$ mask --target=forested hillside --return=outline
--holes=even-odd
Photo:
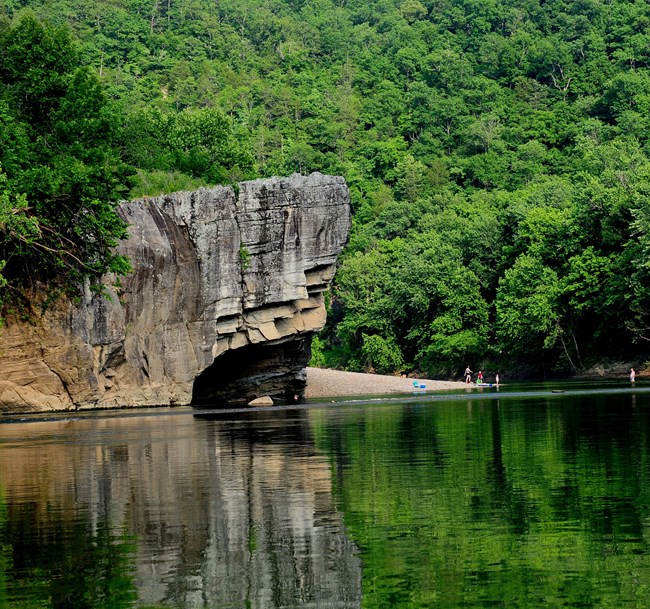
[[[94,177],[86,172],[69,189],[85,187],[84,201],[116,201],[123,187],[133,196],[266,176],[317,171],[345,176],[352,191],[354,232],[338,273],[327,331],[315,342],[315,363],[382,372],[416,370],[423,375],[458,375],[466,365],[514,370],[577,371],[606,357],[644,362],[650,342],[650,5],[644,0],[183,0],[3,0],[5,22],[0,25],[0,153],[5,261],[16,261],[15,232],[37,243],[50,227],[98,216],[95,210],[54,220],[60,212],[59,197],[74,168],[93,167],[107,186],[93,189]],[[47,81],[46,72],[29,74],[30,57],[27,30],[35,27],[34,17],[44,20],[46,32],[68,32],[75,55],[66,58],[66,92],[55,82],[58,101],[32,84]],[[100,225],[113,231],[89,242],[107,244],[124,228],[108,219]],[[50,105],[33,110],[23,104],[28,88],[35,100],[47,94]],[[64,62],[56,48],[45,45],[44,55]],[[103,246],[90,260],[105,260]],[[78,229],[82,242],[90,228]]]

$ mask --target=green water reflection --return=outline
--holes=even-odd
[[[650,405],[646,396],[618,395],[455,402],[357,410],[332,424],[326,413],[312,413],[318,448],[332,454],[335,487],[350,536],[361,549],[363,564],[363,606],[368,608],[423,607],[650,607],[650,556],[648,545],[650,517],[650,487],[648,447]]]
[[[89,530],[88,523],[74,522],[60,519],[50,513],[44,521],[35,521],[33,505],[11,518],[11,527],[5,528],[0,567],[2,571],[0,582],[0,606],[25,609],[49,608],[58,609],[121,609],[132,606],[137,598],[137,592],[133,577],[134,542],[125,535],[118,537],[112,534],[106,522],[95,523],[95,530]],[[7,572],[10,576],[11,596],[7,595]]]
[[[533,393],[495,393],[426,401],[398,400],[288,411],[243,412],[203,417],[186,413],[136,418],[104,418],[0,427],[0,608],[84,608],[181,607],[189,609],[302,607],[335,608],[593,608],[650,607],[650,391],[554,395],[543,385]]]

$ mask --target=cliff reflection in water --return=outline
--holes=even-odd
[[[50,596],[54,606],[68,606],[73,598],[85,598],[87,607],[103,606],[98,589],[112,590],[113,607],[121,597],[121,606],[250,607],[318,606],[360,607],[361,569],[354,545],[345,536],[341,517],[332,503],[330,467],[314,450],[301,412],[266,419],[262,413],[248,420],[205,419],[186,415],[111,418],[95,417],[71,421],[7,424],[0,426],[0,472],[7,510],[5,523],[0,517],[6,559],[1,561],[9,601],[31,607]]]

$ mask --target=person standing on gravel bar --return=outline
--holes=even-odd
[[[634,383],[635,381],[635,376],[636,374],[634,368],[631,368],[630,373],[630,382]]]
[[[471,383],[471,376],[472,372],[469,366],[467,366],[464,373],[466,383]]]

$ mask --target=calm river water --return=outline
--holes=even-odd
[[[650,385],[607,384],[513,385],[444,396],[437,394],[311,405],[304,408],[214,412],[196,411],[186,408],[0,419],[0,608],[318,608],[457,608],[650,607]]]

